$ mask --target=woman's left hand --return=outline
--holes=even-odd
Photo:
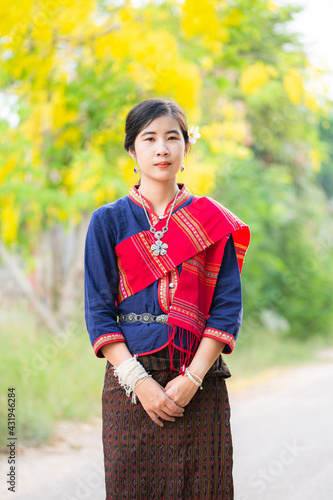
[[[199,387],[190,380],[188,376],[179,375],[167,383],[165,387],[165,391],[168,397],[170,397],[178,406],[184,407],[188,404],[199,388]]]

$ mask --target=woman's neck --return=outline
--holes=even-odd
[[[177,180],[171,178],[169,182],[150,182],[144,181],[140,186],[140,191],[143,196],[148,199],[152,206],[154,211],[157,215],[163,215],[168,204],[175,199],[177,188]]]

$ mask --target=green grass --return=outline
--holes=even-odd
[[[36,324],[36,319],[25,302],[5,310],[0,308],[0,330],[1,352],[0,375],[1,384],[0,401],[0,430],[2,450],[7,434],[7,387],[16,387],[16,413],[17,435],[20,444],[33,445],[51,441],[55,431],[55,422],[59,420],[76,419],[87,421],[101,413],[101,399],[106,360],[97,358],[94,353],[82,317],[75,323],[70,335],[61,344],[57,343],[54,337]]]
[[[321,362],[317,354],[318,351],[333,346],[333,335],[325,337],[317,335],[310,339],[301,340],[266,331],[257,330],[244,335],[241,328],[233,353],[223,356],[233,376],[237,379],[254,377],[265,370],[275,367],[293,366],[313,362]]]
[[[73,324],[72,333],[67,339],[65,346],[57,344],[54,337],[38,324],[36,318],[25,301],[0,309],[0,330],[1,350],[0,377],[1,382],[0,401],[0,430],[1,440],[0,449],[4,450],[7,435],[7,388],[11,386],[15,387],[17,400],[16,415],[18,442],[22,445],[36,445],[51,442],[55,429],[55,423],[60,420],[76,419],[87,421],[101,414],[101,400],[106,360],[96,358],[90,343],[82,312],[77,314],[78,318]],[[241,330],[234,352],[224,357],[235,379],[247,379],[256,375],[273,366],[293,365],[316,360],[316,350],[332,345],[333,339],[315,337],[308,341],[287,340],[277,335],[254,331],[246,336]]]

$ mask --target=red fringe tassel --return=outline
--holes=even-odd
[[[179,373],[184,374],[186,366],[187,368],[192,360],[199,344],[199,340],[197,336],[192,332],[184,328],[179,327],[179,345],[181,349],[180,352],[180,368]],[[171,363],[171,370],[177,371],[173,363],[173,359],[175,346],[175,342],[176,326],[174,325],[168,324],[168,335],[169,341],[168,346]],[[184,346],[184,335],[186,335],[186,343],[187,347],[185,351]]]

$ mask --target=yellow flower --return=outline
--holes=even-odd
[[[220,25],[216,10],[216,5],[214,1],[210,0],[203,0],[196,2],[190,0],[186,0],[181,4],[182,16],[182,28],[186,36],[190,38],[194,36],[206,34],[207,32],[207,26],[209,26],[209,36],[214,39],[218,38],[219,36]]]
[[[226,139],[230,139],[235,140],[235,141],[243,144],[247,135],[247,128],[245,122],[241,121],[226,121],[221,124],[221,127],[222,137]]]
[[[227,121],[231,121],[236,117],[237,113],[236,107],[230,102],[225,103],[227,104],[222,105],[222,107],[221,111],[223,115]]]
[[[15,240],[17,235],[19,223],[19,207],[15,206],[13,196],[9,199],[3,200],[2,206],[0,212],[1,233],[1,237],[5,243],[13,243]]]
[[[297,68],[291,68],[284,77],[283,82],[285,90],[290,100],[294,104],[298,104],[301,102],[304,90],[302,78],[300,72]]]
[[[269,12],[274,13],[276,13],[279,9],[279,8],[276,3],[270,0],[269,0],[267,4],[267,9],[268,7]]]
[[[204,56],[206,57],[202,57],[199,61],[200,64],[203,69],[208,71],[212,69],[213,69],[214,65],[214,61],[212,57],[210,56]]]
[[[218,166],[213,163],[206,164],[202,163],[198,155],[196,158],[192,157],[190,164],[188,164],[183,172],[179,174],[182,183],[183,182],[188,186],[190,190],[195,192],[201,195],[207,195],[214,189],[215,185],[215,178]]]
[[[314,149],[311,149],[309,154],[310,158],[311,166],[314,172],[319,172],[321,168],[321,156],[320,152],[316,149],[312,148]]]
[[[243,72],[240,78],[239,82],[241,91],[245,94],[253,94],[259,90],[269,79],[270,74],[266,66],[260,61],[259,61],[252,65],[247,67]]]
[[[232,26],[236,27],[239,26],[244,17],[245,17],[244,14],[240,8],[233,8],[225,17],[224,22],[226,26]]]
[[[319,105],[314,95],[309,92],[305,92],[304,98],[304,102],[307,107],[311,110],[315,112],[317,112],[319,109]]]

